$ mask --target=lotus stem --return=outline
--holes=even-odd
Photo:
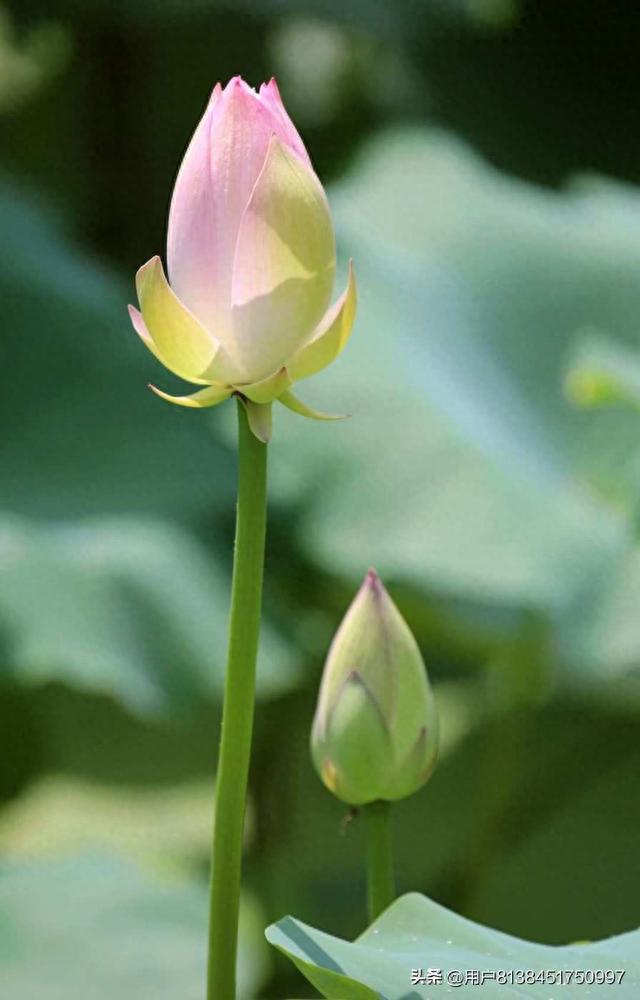
[[[373,922],[391,903],[395,897],[395,886],[391,823],[391,806],[389,802],[380,800],[364,806],[363,811],[366,825],[367,847],[367,877],[368,911],[369,923]]]
[[[238,399],[238,493],[229,636],[221,735],[216,787],[216,803],[211,868],[207,1000],[235,1000],[239,910],[244,824],[254,714],[256,665],[260,619],[266,524],[267,446],[258,440],[250,430],[244,404]]]

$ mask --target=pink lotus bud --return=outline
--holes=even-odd
[[[271,404],[276,398],[298,413],[323,418],[300,402],[289,389],[294,381],[316,374],[340,353],[350,333],[355,313],[355,285],[351,269],[346,290],[333,306],[329,306],[335,275],[335,238],[327,200],[302,142],[283,105],[274,79],[256,92],[237,76],[223,89],[217,85],[185,155],[174,188],[168,224],[167,258],[170,286],[157,255],[139,270],[136,280],[141,312],[130,306],[131,322],[147,346],[168,369],[203,388],[191,396],[174,397],[154,390],[170,401],[193,407],[212,406],[238,391],[245,400],[254,432],[268,440]]]

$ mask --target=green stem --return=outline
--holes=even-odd
[[[207,999],[212,1000],[236,1000],[236,965],[244,819],[253,726],[256,664],[261,603],[266,523],[266,487],[267,447],[256,438],[250,430],[244,405],[238,400],[238,493],[228,653],[219,759],[216,786],[216,802],[211,871]]]
[[[395,878],[394,880],[390,803],[385,801],[376,801],[363,807],[367,831],[367,868],[368,914],[370,924],[391,904],[395,896]]]

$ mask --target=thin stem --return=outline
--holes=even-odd
[[[209,943],[207,1000],[236,1000],[236,965],[244,819],[254,714],[255,675],[260,617],[266,524],[266,487],[267,447],[256,438],[250,430],[244,405],[238,400],[238,495],[227,665],[219,758],[217,776],[210,896]]]
[[[368,912],[369,922],[375,920],[391,903],[395,897],[395,887],[390,808],[390,803],[385,801],[376,801],[363,807],[366,825],[367,845],[367,870]]]

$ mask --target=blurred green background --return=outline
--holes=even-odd
[[[594,344],[629,381],[628,402],[637,401],[640,310],[640,94],[637,72],[640,20],[633,4],[545,0],[163,0],[16,0],[0,8],[0,292],[3,345],[0,460],[0,992],[9,1000],[201,999],[203,988],[205,890],[233,531],[234,417],[232,404],[202,414],[166,406],[145,389],[149,380],[171,389],[171,379],[135,339],[126,314],[136,268],[164,246],[167,210],[177,166],[214,83],[240,72],[253,86],[274,75],[330,194],[342,256],[356,259],[361,305],[354,338],[338,364],[303,389],[309,403],[354,415],[339,425],[314,425],[279,409],[270,456],[271,495],[260,691],[247,837],[241,978],[244,1000],[316,995],[262,939],[263,926],[287,912],[343,937],[364,927],[362,830],[324,790],[312,770],[306,745],[326,645],[366,568],[375,565],[418,636],[438,697],[443,736],[441,764],[426,789],[396,809],[399,889],[422,891],[459,912],[515,934],[550,943],[607,936],[638,925],[640,775],[640,416],[632,404],[577,408],[564,391],[567,372]]]

